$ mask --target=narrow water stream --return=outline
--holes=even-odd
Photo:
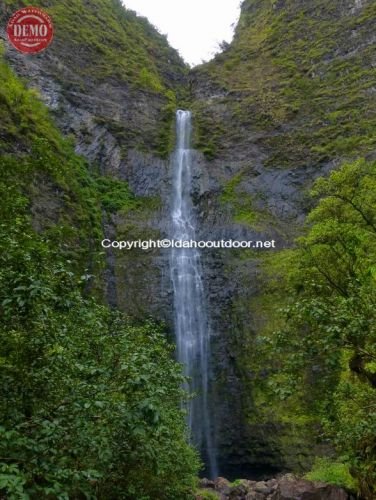
[[[210,324],[206,302],[203,282],[200,250],[191,248],[174,248],[171,252],[170,268],[174,294],[175,333],[176,337],[178,361],[183,364],[185,374],[189,379],[187,390],[195,393],[195,397],[188,402],[187,417],[192,441],[201,452],[204,460],[207,464],[208,473],[214,478],[218,473],[217,468],[215,446],[212,434],[213,430],[208,400],[209,390]],[[178,110],[176,117],[177,143],[173,159],[173,195],[171,219],[171,235],[173,239],[186,241],[195,240],[196,234],[196,217],[191,195],[192,189],[192,164],[191,135],[192,128],[190,111]]]

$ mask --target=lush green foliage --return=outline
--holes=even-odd
[[[16,147],[19,149],[24,148],[34,139],[38,137],[48,139],[51,144],[58,150],[61,142],[58,133],[55,127],[50,127],[50,120],[46,108],[36,99],[37,95],[35,91],[26,91],[22,82],[15,78],[7,64],[0,58],[0,153]],[[2,54],[2,47],[0,44],[0,57]]]
[[[357,485],[349,471],[349,465],[342,463],[333,461],[327,458],[317,458],[314,465],[313,469],[305,476],[308,480],[328,483],[347,488],[349,490],[356,491]]]
[[[173,361],[171,350],[160,327],[150,322],[133,326],[126,317],[98,303],[103,294],[101,286],[102,259],[100,252],[102,206],[110,210],[124,209],[137,203],[125,183],[91,176],[86,161],[74,154],[73,147],[61,137],[44,108],[33,92],[27,91],[3,63],[0,77],[1,118],[0,253],[0,495],[11,499],[84,498],[190,499],[199,465],[196,453],[187,443],[184,416],[180,409],[182,377],[180,367]]]
[[[319,421],[325,433],[337,447],[342,456],[346,456],[352,473],[358,481],[361,492],[365,498],[374,498],[376,479],[375,463],[376,459],[375,437],[376,421],[376,333],[375,329],[376,281],[376,164],[362,160],[342,166],[340,170],[333,172],[328,179],[321,179],[316,183],[313,194],[322,198],[309,217],[310,228],[307,234],[299,240],[299,249],[294,252],[289,269],[284,271],[288,284],[289,303],[284,310],[284,326],[270,339],[276,362],[274,381],[275,392],[281,399],[300,398],[301,411]]]
[[[114,212],[127,209],[137,208],[138,201],[126,183],[109,177],[98,177],[96,180],[96,185],[99,192],[102,204],[105,209],[110,212]]]
[[[1,108],[0,143],[2,180],[7,201],[3,201],[3,218],[8,217],[15,218],[21,202],[23,207],[33,213],[33,227],[39,231],[45,231],[66,258],[71,260],[76,271],[84,273],[86,267],[99,278],[103,264],[93,243],[101,239],[101,215],[99,197],[95,184],[88,172],[88,167],[83,158],[75,155],[71,144],[62,138],[57,129],[53,124],[46,109],[38,99],[34,91],[25,89],[21,82],[15,77],[5,63],[0,62],[0,98],[6,105]],[[91,285],[97,286],[94,278]],[[76,227],[80,228],[79,234]]]
[[[82,297],[80,290],[87,276],[76,278],[71,266],[40,237],[36,237],[26,222],[19,217],[12,227],[2,225],[2,270],[0,278],[2,316],[1,331],[1,465],[0,488],[14,498],[22,491],[26,498],[46,498],[50,495],[59,498],[73,498],[83,494],[91,498],[185,498],[192,489],[196,464],[194,452],[186,445],[183,417],[179,409],[181,374],[159,329],[151,324],[133,328],[119,315]]]
[[[197,495],[200,499],[201,500],[218,500],[218,494],[214,492],[207,490],[201,489],[197,491]]]

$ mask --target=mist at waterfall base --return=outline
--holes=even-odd
[[[183,366],[184,374],[188,379],[186,390],[196,395],[187,402],[187,420],[192,442],[198,449],[206,466],[205,474],[213,478],[218,476],[215,442],[208,402],[209,389],[210,351],[210,325],[203,281],[201,259],[199,250],[186,248],[176,249],[171,250],[170,263],[170,269],[174,295],[174,311],[175,333],[177,349],[177,359]],[[192,128],[191,115],[189,111],[178,110],[176,114],[176,132],[177,142],[175,151],[172,158],[173,171],[171,221],[171,237],[176,240],[195,240],[196,226],[196,217],[191,195],[192,189],[192,163],[191,136]]]

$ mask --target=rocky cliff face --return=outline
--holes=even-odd
[[[156,235],[164,218],[161,214],[161,197],[166,200],[168,159],[174,140],[174,117],[178,99],[182,99],[187,69],[177,52],[170,47],[165,39],[145,19],[137,17],[132,11],[126,11],[118,0],[93,0],[89,2],[68,0],[63,2],[40,1],[39,5],[46,8],[54,20],[56,32],[53,45],[45,53],[29,56],[21,54],[7,44],[4,27],[0,31],[0,36],[6,44],[6,58],[18,75],[26,79],[28,86],[37,90],[63,132],[74,141],[76,152],[89,160],[93,172],[127,182],[139,201],[136,213],[127,210],[127,215],[102,213],[106,237],[124,236],[128,239],[137,239],[141,234],[146,238]],[[152,298],[160,296],[161,266],[150,272],[156,279],[151,281],[144,251],[140,253],[141,260],[133,252],[130,260],[109,252],[106,284],[108,301],[114,306],[118,305],[131,315],[142,316],[156,313],[159,318],[160,304]],[[3,27],[13,11],[28,2],[16,1],[6,3],[0,14]],[[161,310],[168,309],[165,303]],[[151,311],[146,304],[152,304]]]
[[[192,71],[192,83],[199,128],[207,141],[198,138],[197,145],[210,157],[223,157],[234,144],[252,146],[262,153],[263,164],[268,167],[292,167],[312,165],[335,159],[366,154],[374,150],[374,88],[375,38],[371,28],[375,15],[375,2],[348,0],[331,2],[287,0],[283,1],[265,0],[245,0],[242,5],[242,13],[232,44],[212,61]],[[224,126],[217,114],[224,116],[231,127]]]
[[[173,118],[176,107],[189,102],[193,110],[196,148],[194,196],[200,228],[199,239],[276,240],[277,251],[290,246],[300,231],[310,204],[307,191],[315,178],[325,174],[347,157],[373,154],[375,143],[371,131],[374,124],[374,34],[371,28],[376,6],[372,1],[337,0],[332,2],[305,0],[245,0],[233,44],[212,61],[187,74],[187,69],[178,56],[146,22],[124,12],[116,0],[103,0],[51,2],[38,2],[47,8],[55,20],[56,38],[50,49],[39,56],[23,56],[6,46],[6,57],[13,69],[39,91],[63,132],[75,141],[76,151],[87,158],[95,171],[127,182],[137,199],[137,204],[112,214],[103,213],[103,223],[107,237],[127,240],[166,237],[168,233],[171,180],[171,166],[167,157],[174,141]],[[257,355],[258,335],[267,319],[255,304],[264,298],[266,255],[270,251],[204,250],[203,259],[213,330],[213,380],[211,410],[214,415],[221,472],[231,477],[263,475],[282,470],[297,470],[309,466],[314,445],[304,427],[294,431],[276,415],[265,418],[264,404],[255,394],[253,366],[247,360]],[[108,251],[107,294],[109,302],[136,317],[150,315],[171,324],[172,294],[168,269],[168,251]],[[4,25],[6,17],[23,2],[7,2],[1,17]],[[102,32],[103,22],[112,29],[100,38],[93,27]]]
[[[308,191],[313,181],[348,158],[375,155],[375,108],[374,91],[375,63],[374,36],[369,27],[375,18],[374,2],[267,1],[245,0],[242,6],[242,12],[233,43],[212,61],[194,70],[190,76],[196,122],[196,147],[203,152],[201,171],[206,183],[205,192],[198,202],[204,237],[262,240],[276,239],[278,250],[290,247],[302,228],[310,203]],[[267,378],[269,359],[263,358],[261,367],[257,359],[265,324],[269,322],[267,302],[273,300],[265,294],[270,254],[265,250],[257,253],[226,251],[207,254],[207,276],[215,335],[214,346],[218,448],[222,471],[229,476],[270,472],[283,469],[299,470],[309,466],[313,450],[319,445],[310,435],[309,426],[291,426],[270,408],[264,396],[256,393],[255,376]]]

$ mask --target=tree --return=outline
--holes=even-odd
[[[309,228],[307,235],[301,238],[288,277],[292,299],[290,305],[284,311],[285,327],[275,334],[274,348],[280,360],[279,369],[286,374],[286,384],[291,388],[283,393],[291,395],[292,389],[300,391],[308,412],[318,415],[324,428],[342,454],[347,456],[351,464],[353,474],[359,481],[361,491],[365,498],[374,498],[376,481],[376,329],[376,167],[376,163],[361,160],[345,165],[327,178],[317,181],[312,193],[321,199],[308,218]]]

